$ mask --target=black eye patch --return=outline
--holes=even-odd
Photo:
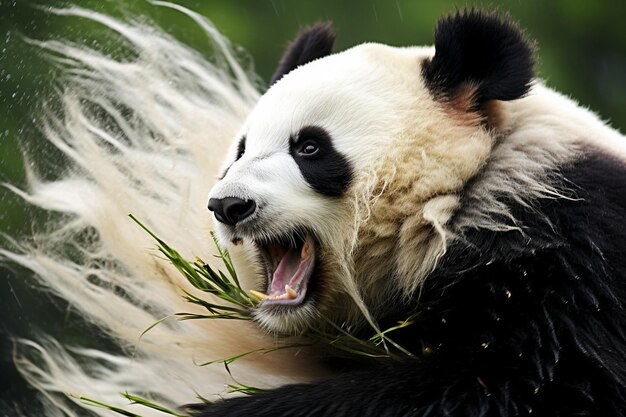
[[[314,126],[309,126],[301,129],[296,138],[290,138],[290,153],[308,184],[317,192],[324,195],[335,197],[340,196],[348,189],[353,177],[352,167],[346,157],[339,153],[333,146],[331,137],[324,129]]]
[[[233,163],[240,159],[243,155],[245,153],[246,143],[246,136],[243,136],[240,140],[237,147],[237,152],[235,160]],[[219,178],[219,180],[223,179],[232,165],[232,163],[223,173]]]

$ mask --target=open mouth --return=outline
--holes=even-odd
[[[283,238],[265,242],[256,242],[257,246],[264,262],[268,280],[266,292],[250,291],[254,296],[262,300],[262,305],[301,305],[305,299],[315,264],[316,253],[315,242],[312,236],[308,234],[294,233]]]

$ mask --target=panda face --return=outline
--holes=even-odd
[[[414,95],[391,94],[397,82],[380,63],[389,61],[385,54],[408,65],[415,65],[415,56],[399,49],[378,45],[365,45],[342,53],[323,58],[294,70],[278,82],[262,97],[240,132],[231,152],[223,177],[210,192],[209,205],[216,217],[215,230],[222,245],[242,241],[253,244],[265,279],[260,288],[264,299],[255,314],[258,320],[268,328],[282,332],[300,331],[323,310],[326,314],[338,300],[337,295],[349,293],[346,287],[351,262],[349,252],[358,238],[355,204],[367,193],[362,181],[370,181],[369,188],[374,188],[375,167],[379,166],[383,152],[387,152],[398,132],[399,123],[388,115],[397,113],[402,100],[414,102]],[[418,82],[419,72],[415,72],[414,82]]]
[[[216,216],[216,233],[222,245],[244,242],[258,261],[263,279],[256,294],[264,300],[254,312],[257,322],[270,331],[293,334],[321,324],[320,314],[336,324],[351,326],[367,320],[374,323],[379,312],[389,312],[409,299],[446,250],[446,225],[460,205],[463,188],[486,163],[499,134],[496,121],[504,117],[496,103],[521,97],[528,89],[532,74],[531,49],[514,26],[472,12],[440,22],[434,48],[397,48],[375,44],[366,44],[329,56],[333,38],[326,27],[313,27],[299,36],[283,57],[272,87],[261,98],[236,139],[224,175],[210,192],[209,207]]]
[[[258,292],[264,300],[255,312],[256,319],[267,329],[284,333],[302,332],[323,314],[335,321],[348,321],[361,316],[359,304],[371,308],[388,298],[387,286],[397,288],[390,278],[398,268],[395,256],[401,248],[396,242],[404,221],[416,215],[422,220],[421,207],[427,198],[439,192],[458,187],[485,157],[490,141],[487,135],[476,134],[476,128],[456,128],[445,112],[436,105],[421,79],[420,63],[432,54],[432,48],[398,48],[367,43],[342,53],[322,58],[293,70],[268,90],[249,117],[233,146],[223,177],[210,192],[209,205],[216,217],[215,231],[222,245],[242,241],[253,245],[264,279]],[[444,158],[455,152],[476,155],[470,164],[454,161],[451,168]],[[423,221],[412,219],[410,230],[418,230]],[[398,200],[389,193],[404,192],[406,201]],[[467,141],[457,141],[460,134]],[[447,145],[453,139],[457,145]]]

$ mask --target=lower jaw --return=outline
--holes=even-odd
[[[296,336],[305,334],[318,327],[319,313],[313,304],[309,302],[305,302],[296,306],[284,305],[270,305],[260,306],[254,311],[253,316],[256,323],[267,332],[282,336]]]

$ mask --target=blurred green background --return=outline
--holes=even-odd
[[[373,41],[396,45],[431,44],[434,25],[439,16],[467,5],[507,11],[526,28],[528,35],[538,41],[538,73],[552,87],[574,97],[623,131],[626,127],[626,32],[623,21],[626,14],[626,2],[619,0],[596,1],[550,0],[483,2],[385,0],[370,1],[224,0],[182,0],[178,3],[207,16],[226,37],[246,50],[264,82],[269,79],[284,47],[301,26],[321,20],[333,22],[338,34],[335,50],[341,50],[360,42]],[[210,50],[202,32],[180,13],[140,0],[104,0],[48,1],[0,0],[0,181],[20,185],[24,182],[23,150],[28,152],[30,161],[42,174],[53,176],[62,169],[62,162],[40,137],[37,126],[39,109],[44,101],[54,106],[58,73],[37,48],[25,42],[23,38],[46,39],[70,39],[120,56],[124,54],[115,37],[97,25],[80,19],[54,16],[47,13],[47,8],[77,5],[122,18],[154,22],[179,39],[210,57]],[[89,328],[70,314],[67,306],[34,288],[26,272],[0,265],[0,416],[17,416],[20,409],[25,415],[45,416],[32,399],[33,394],[20,379],[11,363],[11,336],[30,337],[41,330],[59,335],[65,340],[99,340],[98,335],[89,334]],[[0,233],[14,237],[30,233],[42,216],[32,211],[4,189],[0,189]]]

